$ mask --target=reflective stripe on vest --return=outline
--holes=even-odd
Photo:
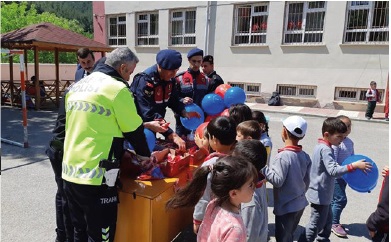
[[[67,165],[63,163],[62,164],[62,170],[63,174],[65,174],[70,177],[76,178],[87,179],[85,178],[91,179],[95,178],[96,179],[103,177],[105,170],[106,169],[101,168],[97,167],[99,168],[90,169],[92,168],[84,168],[78,167],[80,168],[71,165]]]
[[[108,109],[104,108],[103,106],[92,104],[88,102],[82,101],[69,101],[71,102],[67,102],[66,108],[66,112],[72,111],[79,111],[95,113],[101,115],[106,116],[110,116],[112,112]]]

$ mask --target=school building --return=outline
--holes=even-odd
[[[385,91],[388,86],[389,64],[389,1],[261,1],[155,1],[115,1],[99,2],[93,1],[94,39],[114,47],[126,46],[135,51],[140,60],[136,71],[141,71],[155,63],[155,56],[159,50],[167,48],[177,50],[182,53],[183,59],[181,70],[185,70],[188,66],[186,55],[189,50],[195,47],[203,49],[205,54],[213,55],[215,59],[215,69],[222,77],[226,83],[242,87],[247,93],[248,101],[267,102],[273,91],[278,91],[284,104],[352,110],[364,110],[366,106],[365,93],[369,86],[370,81],[376,81],[382,97],[382,104],[378,105],[378,111],[382,110],[385,102]]]

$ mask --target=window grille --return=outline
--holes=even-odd
[[[345,101],[362,102],[367,102],[366,93],[368,89],[369,88],[358,88],[340,87],[336,87],[335,92],[335,100],[340,101]],[[380,94],[380,99],[383,100],[383,96],[384,90],[382,90],[378,89],[378,90]]]
[[[234,45],[266,44],[268,13],[268,3],[261,3],[263,4],[241,5],[235,7],[234,26]]]
[[[284,30],[284,44],[318,44],[323,42],[324,20],[326,12],[326,1],[314,1],[312,2],[290,2],[286,3],[285,17]]]
[[[277,85],[277,88],[280,95],[289,96],[298,96],[303,97],[316,98],[316,86],[300,85]]]
[[[231,87],[239,87],[245,91],[246,95],[259,95],[261,94],[260,89],[261,91],[261,84],[259,83],[246,83],[232,82],[228,82],[229,85],[231,85]]]
[[[344,39],[345,43],[388,43],[389,39],[389,1],[349,1],[348,4],[348,8],[345,31],[345,37]]]
[[[158,13],[140,13],[138,14],[137,15],[137,45],[140,46],[155,46],[159,45],[158,31],[159,17]]]
[[[116,17],[109,17],[109,30],[108,41],[110,46],[120,46],[127,45],[126,40],[126,16],[118,16]]]
[[[195,29],[196,23],[196,10],[184,10],[182,11],[173,11],[171,14],[171,45],[195,45],[196,41]]]

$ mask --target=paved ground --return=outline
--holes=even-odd
[[[2,143],[1,190],[1,236],[4,241],[21,242],[29,241],[30,242],[53,241],[55,224],[54,205],[55,183],[50,164],[44,152],[46,145],[51,137],[51,133],[56,117],[56,110],[48,110],[44,111],[28,111],[28,128],[30,148],[25,149],[7,144]],[[299,114],[305,116],[309,124],[308,134],[301,144],[310,155],[316,140],[320,134],[320,127],[324,117],[344,114],[353,118],[353,131],[351,135],[356,145],[356,153],[365,154],[375,160],[380,168],[389,162],[389,135],[388,122],[383,120],[384,114],[376,113],[373,120],[365,120],[363,112],[355,112],[326,109],[314,109],[310,108],[281,106],[277,107],[270,107],[264,104],[251,104],[250,108],[264,111],[266,115],[270,116],[270,134],[274,143],[273,156],[278,148],[283,145],[279,136],[281,129],[281,119],[290,114]],[[347,224],[350,231],[349,239],[339,239],[332,234],[331,241],[368,241],[367,232],[365,226],[365,220],[375,208],[379,191],[379,185],[369,194],[361,194],[348,189],[349,203],[342,216],[343,222]],[[19,142],[23,142],[23,132],[21,119],[22,115],[20,110],[8,107],[2,107],[1,114],[1,137]],[[272,200],[269,200],[269,231],[273,242],[274,218],[272,211]],[[194,241],[194,237],[188,229],[178,236],[176,242]],[[307,208],[300,223],[299,232],[308,220],[309,216]],[[168,121],[174,124],[172,113],[168,112]],[[269,195],[272,187],[268,188]]]

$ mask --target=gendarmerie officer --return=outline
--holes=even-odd
[[[209,55],[207,55],[203,57],[202,67],[203,73],[205,73],[209,79],[210,83],[209,86],[208,93],[210,93],[214,92],[217,87],[222,84],[224,84],[224,82],[220,75],[218,75],[214,69],[214,60],[213,56]]]
[[[174,78],[178,70],[182,63],[182,55],[177,51],[169,49],[166,49],[159,52],[156,57],[156,64],[150,67],[141,73],[137,74],[134,78],[132,83],[130,89],[134,96],[138,114],[142,117],[144,121],[151,121],[159,119],[164,119],[167,107],[171,108],[174,112],[179,114],[183,117],[199,117],[199,114],[195,112],[186,112],[183,103],[179,101],[178,93],[175,87],[176,83]],[[186,144],[170,127],[166,132],[162,133],[165,138],[174,142],[182,150],[186,150]]]
[[[185,71],[178,74],[176,78],[177,82],[177,87],[181,103],[188,104],[194,103],[201,107],[201,103],[203,98],[208,92],[209,85],[209,81],[205,74],[200,71],[203,55],[203,50],[198,48],[194,48],[188,52],[187,56],[189,64],[189,68]],[[184,136],[188,135],[191,131],[186,129],[181,123],[179,114],[175,112],[176,124],[176,131],[179,136]]]

